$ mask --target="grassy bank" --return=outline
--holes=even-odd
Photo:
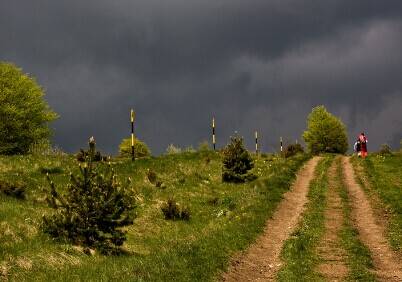
[[[0,194],[0,278],[7,278],[13,281],[99,281],[114,280],[139,281],[211,281],[227,266],[230,256],[236,252],[245,249],[263,229],[266,219],[273,213],[283,194],[288,190],[297,171],[306,160],[306,155],[288,159],[269,157],[256,159],[254,173],[260,176],[258,180],[245,184],[226,184],[221,182],[221,159],[219,155],[212,152],[187,153],[140,160],[133,162],[126,160],[111,162],[120,180],[132,177],[132,189],[136,192],[137,206],[137,216],[132,227],[128,227],[128,239],[124,246],[126,254],[118,256],[86,255],[73,246],[54,241],[39,230],[42,215],[51,212],[45,202],[45,191],[48,187],[45,178],[45,172],[51,172],[51,177],[61,191],[68,182],[69,171],[77,172],[77,163],[72,156],[56,157],[0,157],[0,178],[12,181],[21,181],[27,185],[26,200],[19,200]],[[160,210],[161,203],[173,197],[180,204],[190,207],[191,213],[191,221],[166,221]],[[148,169],[154,170],[166,188],[157,188],[148,181],[146,174]]]
[[[359,166],[363,168],[363,174],[357,174],[360,182],[368,193],[374,193],[376,197],[380,199],[380,208],[384,210],[388,218],[388,237],[392,248],[402,253],[402,153],[394,153],[396,154],[381,156],[382,155],[373,154],[364,160],[356,158],[352,159],[355,166]],[[370,184],[368,188],[362,177],[366,177]]]
[[[324,212],[326,205],[326,195],[328,187],[328,179],[327,172],[333,160],[333,156],[327,155],[318,163],[315,173],[315,179],[311,182],[308,197],[309,200],[301,222],[297,230],[293,233],[291,238],[286,241],[282,253],[282,258],[285,264],[278,274],[278,281],[314,281],[320,279],[320,275],[313,270],[319,261],[319,257],[315,252],[316,245],[323,234],[325,228],[324,223]]]
[[[343,225],[339,235],[341,240],[342,246],[347,251],[347,262],[350,271],[347,278],[348,281],[376,281],[373,272],[373,264],[369,249],[359,240],[359,235],[358,231],[354,226],[351,215],[352,206],[344,180],[344,176],[341,163],[341,158],[336,158],[336,181],[339,194],[342,200],[344,219]]]

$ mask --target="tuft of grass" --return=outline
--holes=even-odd
[[[1,192],[6,195],[9,196],[19,199],[25,199],[25,194],[26,184],[20,181],[14,181],[0,180],[0,192]]]
[[[284,262],[284,265],[279,272],[277,277],[279,281],[316,281],[321,279],[320,274],[313,270],[320,260],[315,251],[316,246],[325,231],[325,218],[324,213],[326,206],[326,197],[328,186],[327,172],[334,158],[332,155],[325,155],[316,167],[315,176],[310,185],[310,189],[308,195],[309,201],[298,228],[285,243],[281,255]]]
[[[402,168],[402,153],[395,153],[390,155],[371,154],[368,158],[364,159],[353,158],[354,167],[359,166],[363,168],[363,173],[358,173],[357,175],[358,181],[371,196],[374,192],[375,197],[380,199],[381,203],[376,203],[389,217],[387,229],[388,234],[387,234],[391,247],[398,252],[402,252]],[[362,178],[364,177],[369,181],[369,186]]]
[[[39,169],[40,173],[45,174],[59,174],[63,172],[63,169],[60,167],[40,167]]]
[[[341,160],[339,157],[336,161],[336,172],[339,195],[340,195],[342,201],[344,220],[342,228],[339,235],[341,240],[342,245],[348,254],[347,261],[350,271],[347,278],[348,281],[376,281],[375,277],[372,271],[373,269],[373,263],[369,249],[360,240],[358,231],[355,227],[351,215],[352,206],[344,180],[344,175],[341,164]]]

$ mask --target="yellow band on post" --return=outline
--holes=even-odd
[[[133,109],[131,109],[131,115],[130,113],[131,122],[134,122],[135,116],[135,111],[134,113]]]
[[[134,146],[134,134],[131,134],[131,146]]]

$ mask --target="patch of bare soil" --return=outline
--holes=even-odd
[[[325,232],[317,248],[318,253],[322,261],[318,266],[318,270],[323,276],[325,278],[330,281],[343,281],[346,277],[349,271],[346,265],[346,254],[344,250],[341,246],[339,235],[343,222],[343,209],[342,201],[339,194],[339,186],[336,180],[336,162],[333,162],[328,172],[328,177],[329,183],[327,197],[327,206],[325,212]]]
[[[351,198],[352,206],[352,216],[359,232],[361,241],[370,249],[373,259],[377,277],[381,281],[402,281],[402,262],[398,256],[391,249],[386,239],[384,227],[376,220],[374,212],[367,197],[362,189],[355,179],[355,173],[349,158],[343,156],[343,160],[342,160],[345,178],[345,183],[348,189]]]
[[[307,201],[307,196],[310,182],[313,178],[315,169],[320,157],[314,157],[301,169],[291,190],[287,192],[278,207],[272,218],[267,221],[264,232],[250,248],[245,253],[234,259],[228,271],[222,277],[222,281],[271,281],[275,279],[276,274],[280,268],[282,263],[280,259],[280,255],[284,242],[294,230],[298,223],[302,212]]]

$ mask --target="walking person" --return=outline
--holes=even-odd
[[[360,156],[361,158],[361,145],[359,137],[354,144],[354,150],[359,158]]]
[[[361,153],[361,157],[363,158],[367,157],[368,153],[367,148],[367,142],[368,142],[367,138],[363,132],[359,135],[360,149]]]

